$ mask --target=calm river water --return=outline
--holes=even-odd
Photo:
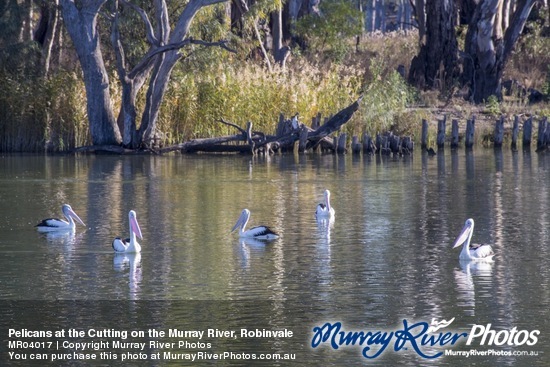
[[[110,345],[93,351],[99,362],[64,361],[50,365],[113,365],[106,352],[121,355],[129,351],[147,353],[146,361],[133,360],[131,365],[259,365],[244,355],[232,359],[195,361],[167,360],[161,352],[266,353],[294,354],[294,360],[260,362],[264,365],[337,366],[361,365],[460,366],[546,366],[550,364],[550,156],[504,150],[449,151],[431,158],[416,151],[413,157],[398,158],[315,155],[261,157],[227,156],[61,156],[9,155],[0,157],[0,308],[2,323],[1,365],[29,365],[9,357],[8,341],[18,339],[5,330],[83,330],[86,334],[71,341],[110,341]],[[455,344],[421,345],[420,339],[398,344],[396,334],[378,358],[366,359],[362,354],[367,344],[332,348],[329,340],[312,349],[313,327],[341,321],[344,331],[387,332],[402,330],[413,323],[455,319],[451,325],[435,333],[471,334],[484,328],[499,333],[494,344],[477,336],[469,346],[464,336]],[[450,249],[467,218],[475,218],[473,241],[492,244],[496,254],[494,263],[471,264],[458,262],[459,249]],[[68,202],[87,226],[77,225],[76,234],[56,235],[39,234],[34,227],[42,218],[61,215],[60,207]],[[251,225],[268,224],[282,236],[271,243],[239,240],[237,233],[229,233],[243,208],[251,209]],[[114,255],[110,244],[115,236],[128,236],[128,210],[135,209],[143,235],[141,255]],[[102,337],[92,330],[141,330],[147,334],[124,341],[147,343],[144,349],[113,349],[114,335]],[[236,337],[153,337],[148,331],[188,330],[205,331],[209,329],[236,330]],[[337,218],[332,225],[317,224],[313,214],[325,188],[330,189]],[[292,331],[293,337],[241,337],[240,328]],[[492,354],[469,356],[446,355],[433,359],[422,358],[419,352],[432,356],[447,349]],[[148,343],[152,340],[196,343],[183,348],[158,349]],[[75,348],[51,348],[43,353],[74,353]],[[67,334],[39,340],[63,342]],[[372,356],[380,347],[375,344],[365,353]],[[151,355],[160,352],[161,362],[153,361]],[[528,345],[535,329],[536,344]],[[539,355],[517,355],[525,352]]]

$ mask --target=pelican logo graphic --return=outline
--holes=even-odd
[[[448,321],[444,320],[439,321],[439,322],[434,318],[432,318],[432,321],[430,326],[428,327],[427,332],[428,333],[434,333],[438,330],[442,328],[444,328],[450,325],[455,319],[454,316],[452,319]]]

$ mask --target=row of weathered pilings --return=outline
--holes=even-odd
[[[414,148],[413,139],[409,136],[399,136],[389,132],[379,134],[374,139],[365,132],[360,140],[358,136],[353,136],[351,140],[351,152],[355,154],[361,153],[368,154],[395,155],[407,155],[412,153]],[[505,136],[510,137],[510,148],[516,150],[521,139],[523,149],[530,149],[533,137],[533,117],[529,117],[521,124],[519,116],[515,116],[511,129],[504,130],[505,117],[501,116],[495,123],[493,134],[485,134],[482,138],[484,144],[491,144],[496,148],[502,148],[505,141]],[[447,116],[437,122],[436,147],[442,150],[447,144],[453,149],[458,148],[463,140],[465,148],[469,149],[474,146],[476,122],[475,116],[467,120],[463,136],[459,131],[459,120],[452,118],[450,136],[446,133],[447,121]],[[538,121],[538,129],[536,141],[536,151],[540,152],[550,150],[550,124],[545,116]],[[346,132],[334,137],[333,143],[336,153],[345,153],[349,151],[346,147],[347,137]],[[432,151],[428,144],[429,121],[422,119],[421,146],[422,150]]]
[[[550,125],[546,117],[543,117],[538,123],[537,143],[536,152],[547,150],[550,146]],[[483,137],[483,143],[492,143],[495,148],[500,148],[504,145],[505,130],[504,125],[506,117],[502,116],[495,122],[493,136],[487,135]],[[523,149],[530,149],[532,141],[533,117],[531,116],[524,121],[522,125],[522,137],[521,137]],[[464,144],[466,148],[472,148],[474,144],[475,128],[475,115],[472,118],[467,120],[464,136]],[[436,142],[437,148],[443,148],[446,143],[446,115],[442,120],[438,120],[438,124]],[[512,124],[511,133],[511,141],[510,145],[512,149],[517,149],[520,132],[520,118],[516,115]],[[459,123],[457,119],[452,119],[451,126],[450,147],[455,148],[459,147],[460,140],[459,129]],[[422,120],[422,126],[421,145],[423,149],[427,148],[428,124],[427,120]]]
[[[355,134],[351,139],[351,153],[356,154],[363,152],[363,154],[400,155],[408,155],[412,153],[414,148],[414,144],[413,139],[409,136],[398,136],[391,132],[385,132],[387,133],[377,134],[374,138],[364,132],[360,140]],[[320,145],[321,150],[327,150],[339,153],[347,153],[349,150],[347,146],[348,136],[345,132],[333,137],[331,142],[328,136]],[[303,127],[298,144],[298,152],[305,152],[307,149],[307,141],[306,143],[307,129]],[[312,118],[311,129],[317,129],[321,124],[321,115],[319,114]],[[281,121],[285,122],[284,117],[280,117],[279,125],[282,126]],[[287,120],[287,125],[291,125],[291,120]]]
[[[357,154],[361,153],[367,154],[396,155],[408,155],[412,154],[414,147],[414,142],[410,136],[400,136],[396,135],[391,132],[381,134],[377,134],[374,139],[369,135],[364,132],[360,141],[358,136],[353,136],[351,142],[351,150],[353,154]],[[334,144],[337,153],[345,153],[349,151],[346,147],[347,137],[347,133],[343,133],[334,137]]]

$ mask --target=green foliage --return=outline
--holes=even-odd
[[[0,70],[11,75],[19,75],[23,76],[36,75],[37,73],[40,57],[40,50],[35,42],[24,42],[18,43],[11,44],[3,48],[0,48]]]
[[[341,0],[325,0],[320,3],[320,15],[316,14],[311,14],[304,17],[297,21],[295,29],[296,34],[306,41],[312,50],[316,51],[330,51],[341,60],[343,55],[348,48],[345,40],[352,36],[362,34],[362,22],[361,13],[356,9],[355,4],[349,1]]]
[[[485,104],[486,109],[487,113],[491,114],[492,115],[497,116],[501,114],[501,108],[500,103],[496,95],[492,95],[490,96],[489,96]]]
[[[360,116],[361,125],[350,125],[350,128],[354,129],[353,133],[358,134],[363,131],[366,131],[373,135],[377,133],[389,130],[395,123],[406,111],[406,107],[417,98],[414,89],[407,84],[400,74],[395,71],[387,71],[385,62],[383,58],[374,58],[369,68],[370,80],[366,82],[363,87],[364,93],[364,98],[361,105]]]

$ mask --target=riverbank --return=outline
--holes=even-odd
[[[231,134],[231,129],[219,123],[220,118],[243,127],[250,120],[256,130],[274,133],[281,113],[287,118],[298,112],[302,123],[309,125],[314,117],[326,118],[345,107],[360,95],[364,96],[361,106],[353,118],[341,129],[350,136],[390,131],[400,135],[409,135],[419,142],[423,118],[430,122],[430,136],[437,132],[437,120],[446,115],[449,120],[458,119],[461,132],[465,127],[465,121],[475,115],[479,132],[491,131],[497,118],[505,114],[505,126],[508,130],[514,115],[539,118],[549,114],[550,108],[547,102],[530,104],[524,95],[506,96],[503,102],[491,99],[482,105],[472,105],[464,100],[462,91],[450,90],[447,97],[440,91],[420,91],[410,87],[396,70],[405,70],[416,50],[416,34],[408,33],[399,36],[379,36],[363,37],[355,52],[348,51],[338,62],[324,54],[293,54],[287,63],[287,68],[269,72],[255,60],[241,58],[208,60],[192,60],[182,63],[173,71],[172,80],[161,108],[155,139],[163,146],[178,144],[200,138],[209,138]],[[0,77],[0,152],[67,152],[79,147],[91,145],[85,102],[86,94],[78,67],[71,70],[61,70],[47,78],[29,75],[5,74]],[[540,64],[549,57],[545,54],[527,67],[519,68],[518,55],[514,55],[504,77],[525,80],[521,88],[538,88],[544,91],[546,77],[540,74]],[[110,83],[114,111],[118,114],[122,92],[114,77]],[[143,101],[140,96],[137,104],[141,109]]]

